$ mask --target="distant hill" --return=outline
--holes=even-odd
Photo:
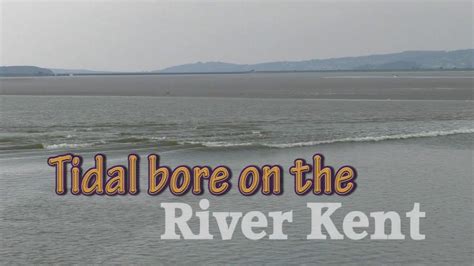
[[[220,62],[201,62],[170,67],[156,72],[166,73],[227,72],[266,71],[310,71],[365,70],[424,70],[447,69],[470,69],[474,68],[474,49],[464,49],[466,50],[444,51],[408,51],[397,53],[365,56],[324,59],[317,59],[301,61],[287,61],[273,62],[254,64],[235,64]]]
[[[32,66],[2,66],[4,67],[0,67],[0,76],[6,77],[7,76],[13,77],[28,76],[54,76],[54,73],[50,70],[49,69]]]
[[[105,71],[101,71],[82,69],[59,69],[51,68],[50,70],[54,72],[54,74],[59,75],[79,74],[101,74],[110,73],[114,73],[116,72]]]
[[[6,66],[0,67],[0,77],[11,76],[37,76],[92,75],[151,75],[171,73],[230,73],[253,72],[273,72],[318,71],[374,71],[405,70],[444,70],[467,69],[474,69],[474,49],[464,49],[466,50],[444,51],[408,51],[397,53],[351,57],[347,57],[324,59],[316,59],[300,61],[287,61],[271,62],[255,64],[236,64],[221,62],[200,62],[175,66],[159,70],[148,72],[125,72],[99,71],[83,69],[49,69],[32,66]]]
[[[171,67],[161,70],[155,72],[168,73],[181,73],[185,72],[189,73],[198,72],[236,72],[249,71],[253,70],[252,65],[244,65],[228,63],[220,62],[199,62],[195,63],[180,65]]]

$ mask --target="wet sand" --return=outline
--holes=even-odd
[[[298,98],[321,99],[421,99],[444,100],[472,100],[473,92],[473,72],[469,71],[447,72],[379,72],[291,73],[220,74],[198,75],[116,76],[41,77],[37,78],[0,78],[0,95],[102,95],[125,96],[162,96],[217,97],[268,98]]]

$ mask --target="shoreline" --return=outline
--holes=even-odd
[[[15,75],[10,75],[0,76],[0,79],[5,78],[36,78],[59,77],[97,76],[139,76],[162,75],[233,75],[256,74],[277,74],[300,73],[333,73],[337,74],[342,73],[385,73],[389,74],[398,73],[421,73],[425,72],[428,73],[439,72],[443,73],[458,72],[472,72],[474,69],[470,68],[457,68],[453,69],[381,69],[379,70],[375,69],[359,70],[355,69],[327,70],[279,70],[257,71],[253,70],[247,71],[212,72],[139,72],[114,72],[92,73],[69,73],[50,75],[33,75],[29,76]]]
[[[266,98],[264,97],[258,98],[250,97],[237,97],[215,96],[171,96],[151,95],[147,96],[143,95],[133,95],[129,96],[125,95],[65,95],[57,94],[53,95],[27,94],[1,94],[0,92],[0,97],[29,97],[50,98],[73,97],[82,98],[80,97],[88,98],[86,97],[95,98],[99,97],[116,98],[131,98],[129,97],[138,98],[146,98],[169,99],[220,99],[255,100],[266,100],[283,101],[287,100],[310,101],[336,101],[369,102],[391,101],[396,102],[411,102],[409,101],[418,102],[440,102],[444,101],[449,102],[467,102],[474,101],[474,99],[402,99],[380,98],[369,99],[365,98],[280,98],[270,97]]]

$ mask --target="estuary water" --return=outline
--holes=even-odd
[[[383,263],[436,264],[473,264],[473,172],[474,108],[472,102],[472,72],[414,73],[319,74],[310,73],[250,75],[123,77],[73,77],[1,80],[0,113],[0,209],[0,263],[135,263],[142,264],[239,263],[311,264],[320,263],[378,264]],[[206,191],[201,197],[190,194],[179,197],[166,193],[155,196],[146,195],[146,156],[151,153],[159,154],[163,165],[174,167],[178,165],[228,165],[234,174],[233,182],[244,165],[280,164],[284,170],[284,195],[244,197],[235,190],[221,197],[212,196]],[[293,222],[283,226],[289,240],[247,240],[238,227],[232,240],[221,241],[216,223],[211,220],[210,230],[215,240],[161,240],[160,236],[164,231],[164,212],[159,204],[163,202],[186,202],[199,211],[198,203],[203,197],[210,200],[210,211],[294,211]],[[84,167],[92,166],[93,154],[106,153],[108,164],[126,164],[126,156],[133,152],[141,156],[141,174],[142,192],[137,196],[59,196],[54,193],[54,169],[46,164],[47,157],[67,152],[77,153],[85,159]],[[312,222],[306,202],[341,202],[343,207],[333,215],[334,222],[341,231],[344,215],[350,211],[396,211],[400,213],[405,240],[376,241],[370,240],[306,240]],[[335,168],[349,164],[358,170],[357,190],[349,196],[296,196],[293,190],[293,178],[287,171],[296,157],[310,160],[314,153],[324,153],[327,163]],[[409,222],[404,213],[412,209],[415,201],[427,215],[421,221],[420,229],[427,240],[415,241],[409,238]],[[198,219],[192,219],[191,230],[198,231]],[[135,91],[135,95],[122,95],[122,91]],[[20,95],[12,95],[15,88],[20,88]],[[79,83],[87,87],[76,92]],[[370,234],[374,229],[372,223],[367,230]],[[271,235],[272,224],[266,230]]]
[[[131,97],[91,96],[2,96],[2,126],[0,134],[0,153],[8,153],[24,150],[62,150],[70,148],[85,148],[101,150],[118,149],[131,149],[139,147],[162,147],[168,149],[179,149],[189,147],[270,147],[280,148],[306,146],[344,142],[368,142],[474,133],[474,115],[472,101],[406,100],[332,100],[310,99],[267,99],[180,97]]]

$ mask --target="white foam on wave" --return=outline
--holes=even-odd
[[[390,135],[374,136],[360,137],[356,137],[336,139],[316,141],[301,142],[282,144],[264,144],[264,146],[270,147],[281,148],[300,147],[307,146],[311,146],[323,144],[327,144],[343,142],[375,142],[387,140],[398,140],[414,138],[432,137],[453,135],[458,134],[470,134],[474,133],[474,128],[466,128],[464,129],[459,129],[444,131],[428,131],[416,133],[402,134]]]
[[[206,147],[222,148],[229,147],[238,147],[261,146],[276,148],[287,148],[298,147],[313,146],[317,145],[347,142],[375,142],[389,140],[399,140],[415,138],[433,137],[460,134],[470,134],[474,133],[474,128],[460,128],[462,129],[457,129],[442,131],[427,131],[415,133],[388,135],[375,136],[357,137],[352,137],[336,139],[313,141],[289,143],[280,144],[276,143],[264,143],[264,144],[252,142],[246,142],[240,143],[221,141],[190,141],[178,142],[179,145],[200,145]],[[52,150],[57,149],[79,148],[90,147],[94,145],[93,143],[83,143],[79,144],[71,143],[62,143],[58,144],[43,145],[44,148]]]
[[[56,149],[73,148],[78,148],[89,147],[93,145],[89,143],[87,143],[77,144],[73,143],[62,143],[58,144],[42,145],[47,149]]]
[[[197,145],[201,145],[207,147],[232,147],[247,146],[251,146],[255,144],[247,142],[245,143],[233,143],[221,141],[206,141],[202,142],[198,141],[188,141],[184,142],[178,142],[183,145],[186,144]]]

